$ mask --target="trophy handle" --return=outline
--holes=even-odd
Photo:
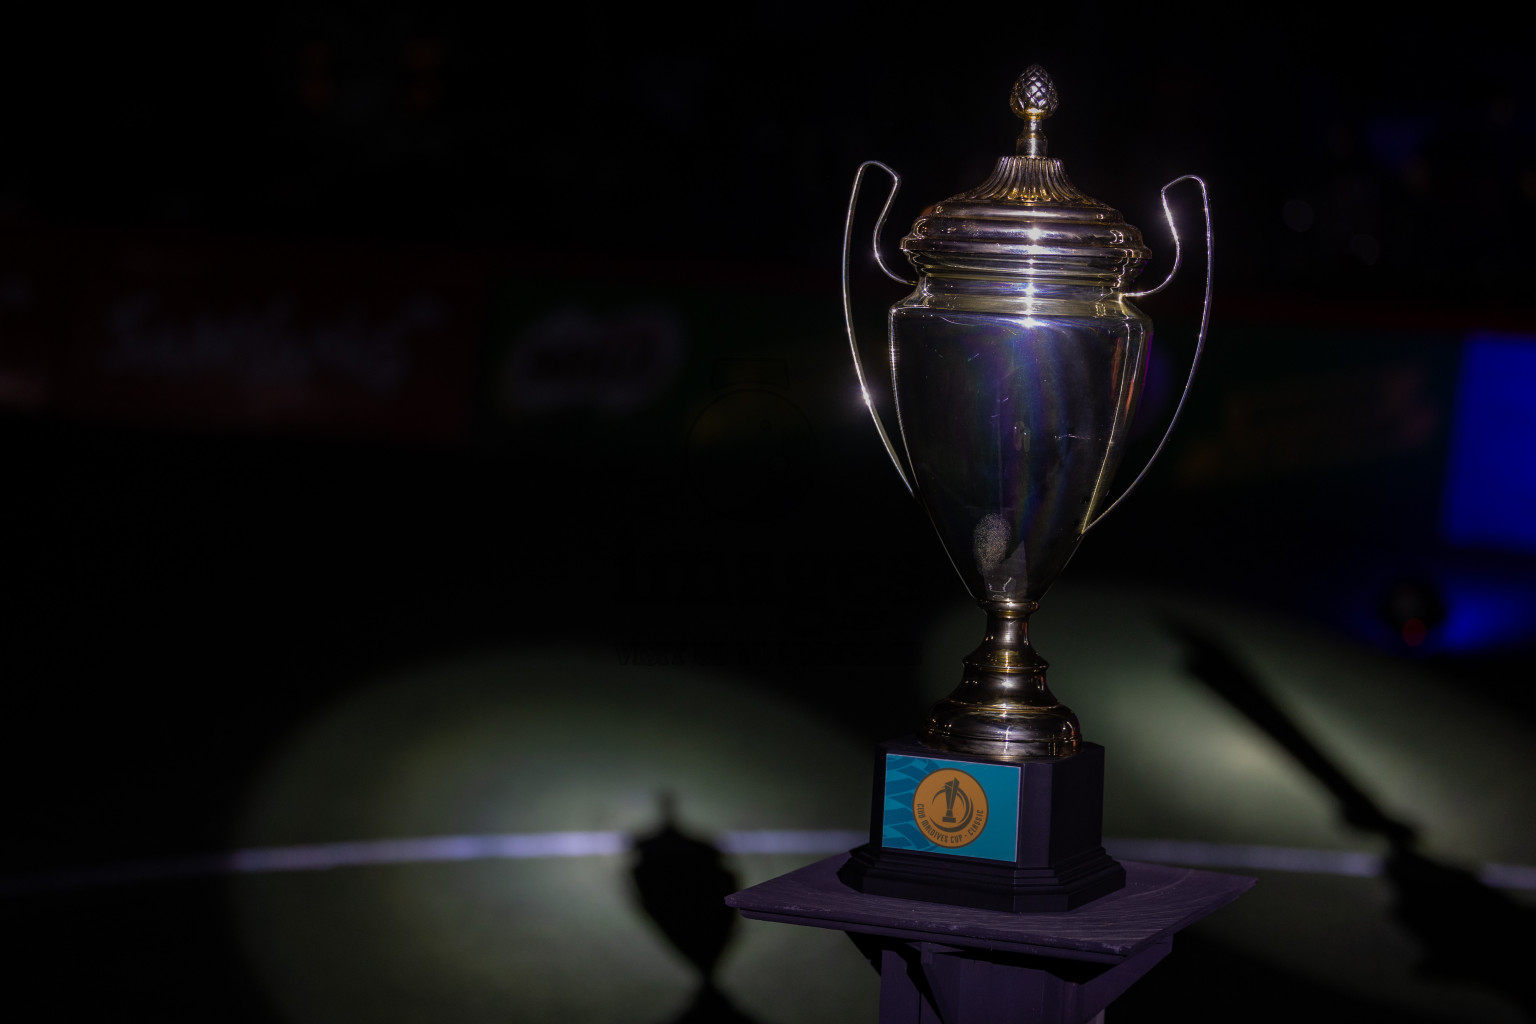
[[[901,284],[912,285],[916,283],[896,274],[886,264],[880,252],[880,237],[890,208],[900,186],[900,177],[892,168],[879,161],[870,160],[861,164],[857,170],[852,189],[845,224],[842,259],[842,295],[846,329],[862,398],[872,417],[879,437],[909,493],[915,493],[912,477],[904,466],[894,447],[868,392],[853,322],[849,284],[849,271],[853,221],[863,177],[868,168],[877,167],[891,176],[892,186],[874,228],[873,237],[873,250],[877,264],[887,277]]]
[[[1096,526],[1140,484],[1166,445],[1186,405],[1204,348],[1210,316],[1213,276],[1213,239],[1208,191],[1204,179],[1194,175],[1184,175],[1165,185],[1161,191],[1163,208],[1175,243],[1174,263],[1166,278],[1154,288],[1125,294],[1125,298],[1139,298],[1155,294],[1169,285],[1180,268],[1182,256],[1180,236],[1167,197],[1169,189],[1185,181],[1194,181],[1201,191],[1205,230],[1206,254],[1206,277],[1204,303],[1197,344],[1186,385],[1166,431],[1153,453],[1137,476],[1114,501],[1084,527],[1084,534]]]

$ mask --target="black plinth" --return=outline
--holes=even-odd
[[[848,856],[838,855],[735,894],[726,900],[746,917],[847,931],[881,976],[880,1024],[1085,1024],[1168,953],[1175,933],[1233,900],[1255,883],[1250,877],[1126,862],[1126,884],[1116,892],[1074,910],[1054,913],[1012,913],[934,904],[859,893],[838,879]]]
[[[1120,889],[1125,884],[1125,870],[1102,847],[1104,748],[1087,742],[1075,756],[1027,762],[1000,762],[983,756],[937,751],[910,739],[883,743],[876,761],[869,844],[854,850],[839,876],[849,887],[868,894],[986,909],[1019,912],[1065,911],[1076,908]],[[911,815],[903,799],[888,798],[887,762],[890,755],[969,765],[997,765],[1016,772],[1016,813],[1011,819],[987,821],[986,830],[1014,828],[1014,837],[1003,850],[1009,859],[999,859],[995,842],[989,858],[966,856],[967,845],[952,851],[891,848],[890,814]],[[908,833],[916,835],[915,826],[902,821]]]

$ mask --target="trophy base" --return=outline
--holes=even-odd
[[[1103,747],[1085,742],[1073,757],[1006,762],[977,755],[939,751],[910,739],[883,743],[877,762],[869,844],[855,849],[838,875],[845,884],[866,894],[1009,912],[1069,911],[1124,887],[1125,871],[1102,847]]]

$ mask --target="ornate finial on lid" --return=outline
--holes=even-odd
[[[1050,77],[1040,65],[1036,64],[1030,66],[1016,82],[1011,95],[1011,106],[1016,115],[1026,120],[1026,128],[1018,140],[1017,153],[1022,156],[1041,157],[1046,156],[1046,140],[1041,130],[1041,122],[1056,111],[1058,103],[1058,94]]]
[[[1077,190],[1066,176],[1059,160],[1047,157],[1047,142],[1041,129],[1043,121],[1054,113],[1058,106],[1058,93],[1050,75],[1036,63],[1030,66],[1017,80],[1012,90],[1010,104],[1015,114],[1027,123],[1018,141],[1016,155],[1001,157],[990,177],[978,187],[952,197],[945,205],[962,202],[1004,203],[1100,210],[1120,219],[1118,212]],[[935,213],[944,214],[943,208],[936,208]]]

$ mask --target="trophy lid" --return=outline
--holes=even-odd
[[[1127,223],[1118,211],[1078,190],[1068,179],[1058,159],[1048,158],[1041,123],[1057,109],[1058,96],[1051,78],[1039,65],[1033,65],[1016,81],[1011,98],[1012,110],[1027,123],[1018,141],[1016,155],[1000,157],[990,177],[979,186],[926,208],[900,245],[922,274],[975,273],[1035,280],[1083,280],[1122,288],[1142,270],[1150,254],[1138,229]]]

